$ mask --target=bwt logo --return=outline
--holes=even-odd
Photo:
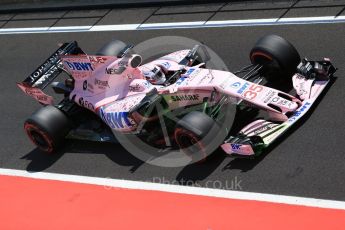
[[[110,112],[108,113],[103,110],[103,108],[101,108],[100,111],[101,118],[113,129],[118,129],[132,127],[133,125],[129,119],[128,116],[129,113],[127,112]]]
[[[82,62],[69,62],[65,61],[64,63],[68,66],[69,69],[77,71],[90,71],[94,70],[91,64],[92,63]]]
[[[247,81],[237,92],[240,94],[242,94],[246,89],[249,85],[249,84]]]
[[[311,105],[311,103],[307,102],[298,110],[296,110],[292,117],[289,118],[290,123],[291,122],[297,119],[305,110],[309,109],[309,108]]]
[[[185,77],[181,77],[176,83],[176,85],[181,85],[184,81],[186,78]]]

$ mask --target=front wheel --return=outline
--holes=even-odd
[[[66,115],[56,107],[48,105],[35,112],[31,117],[26,120],[24,124],[24,128],[31,141],[35,144],[38,148],[47,153],[52,153],[56,151],[62,144],[66,135],[67,135],[71,128],[70,122]]]
[[[206,159],[206,157],[215,149],[211,148],[212,144],[212,140],[220,130],[220,128],[216,122],[210,117],[204,113],[195,111],[188,114],[181,119],[177,124],[175,129],[174,136],[176,142],[180,149],[191,158],[194,162],[198,162]]]

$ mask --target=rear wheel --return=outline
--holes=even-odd
[[[33,114],[25,121],[24,128],[31,141],[39,148],[43,151],[48,153],[52,153],[56,151],[62,144],[66,135],[67,135],[71,128],[71,125],[69,120],[64,113],[55,107],[49,105],[42,108]]]
[[[105,56],[117,56],[124,50],[127,45],[127,44],[119,40],[115,40],[111,41],[106,44],[100,49],[96,52],[96,55]]]
[[[202,46],[198,49],[201,49],[197,51],[196,54],[199,57],[196,60],[197,64],[204,63],[205,63],[206,66],[206,63],[210,60],[210,56],[209,58],[206,48],[207,47]]]
[[[276,80],[277,77],[291,77],[296,71],[297,66],[300,62],[300,56],[294,46],[282,37],[275,35],[268,35],[259,39],[251,50],[250,55],[251,62],[256,65],[259,64],[264,66],[264,75],[270,80]]]

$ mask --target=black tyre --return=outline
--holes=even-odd
[[[204,63],[206,64],[210,59],[209,54],[208,56],[208,52],[206,48],[207,47],[201,46],[197,52],[197,57],[198,55],[197,61],[200,63]]]
[[[196,162],[203,160],[207,157],[208,152],[207,148],[217,133],[219,132],[220,128],[216,122],[210,117],[204,113],[195,111],[184,116],[177,124],[175,129],[174,136],[176,142],[180,149]]]
[[[69,120],[64,113],[57,108],[53,106],[48,105],[40,109],[33,114],[25,121],[24,128],[31,141],[39,148],[43,151],[48,153],[52,153],[56,151],[60,147],[63,142],[65,137],[71,129],[71,125]]]
[[[119,40],[113,40],[106,44],[100,49],[96,52],[96,55],[105,56],[117,56],[122,52],[127,45],[127,44]]]
[[[254,64],[260,64],[264,66],[264,70],[268,75],[270,77],[279,75],[290,76],[296,72],[297,67],[300,62],[300,56],[296,49],[293,45],[283,38],[279,36],[275,35],[268,35],[259,39],[251,50],[250,55],[251,62]]]

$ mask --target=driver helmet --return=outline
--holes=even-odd
[[[145,72],[144,71],[144,75],[148,81],[152,84],[154,84],[158,85],[162,84],[166,81],[166,77],[161,67],[157,66],[155,66],[151,71]]]

